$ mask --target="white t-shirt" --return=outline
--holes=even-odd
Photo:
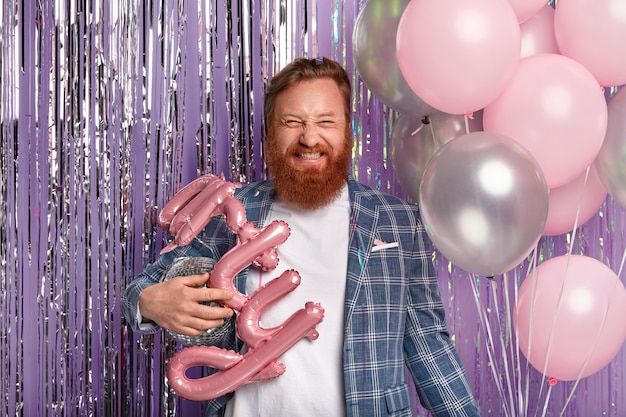
[[[284,374],[272,380],[249,383],[237,390],[234,397],[227,405],[226,417],[325,416],[346,416],[342,357],[344,333],[344,311],[350,212],[347,185],[339,197],[328,206],[316,210],[295,212],[279,202],[273,203],[268,221],[282,220],[288,223],[291,233],[286,242],[277,247],[279,259],[277,269],[265,273],[253,268],[249,272],[246,291],[248,295],[289,268],[299,271],[302,283],[294,290],[263,313],[260,323],[261,327],[268,328],[280,325],[297,310],[302,309],[307,301],[319,302],[324,310],[324,319],[316,328],[319,333],[318,339],[312,341],[304,337],[278,359],[287,366]]]

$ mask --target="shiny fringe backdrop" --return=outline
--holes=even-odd
[[[229,179],[243,181],[262,179],[262,95],[266,79],[294,57],[326,55],[345,64],[354,81],[355,176],[362,181],[406,198],[393,176],[388,155],[390,132],[396,116],[369,92],[354,70],[351,45],[352,26],[363,1],[311,0],[184,1],[23,0],[2,2],[0,20],[2,52],[0,64],[0,346],[0,416],[199,416],[200,404],[178,399],[164,382],[165,363],[176,347],[162,334],[141,337],[129,331],[120,312],[120,297],[124,287],[158,252],[167,237],[154,223],[159,209],[176,191],[201,173],[224,173]],[[436,254],[437,266],[452,332],[485,415],[626,416],[626,354],[623,350],[606,369],[577,383],[561,383],[552,388],[519,357],[511,356],[510,300],[525,272],[521,268],[494,282],[467,275]],[[608,198],[599,215],[581,228],[574,241],[570,235],[542,240],[538,255],[544,258],[565,253],[571,244],[575,252],[589,254],[617,269],[624,247],[625,211]],[[415,415],[428,415],[417,406]]]

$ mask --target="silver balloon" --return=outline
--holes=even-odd
[[[626,88],[622,88],[608,101],[608,119],[607,130],[604,141],[594,163],[599,177],[609,193],[621,206],[626,207]]]
[[[460,136],[442,145],[429,162],[424,172],[421,184],[419,201],[426,230],[436,247],[447,259],[464,270],[483,276],[494,276],[511,270],[527,257],[541,237],[548,213],[548,188],[540,167],[532,155],[518,143],[504,136],[485,132],[475,132]]]
[[[368,0],[358,14],[353,31],[353,52],[357,69],[367,87],[384,103],[399,112],[420,117],[429,114],[434,111],[432,107],[424,102],[415,94],[407,83],[399,68],[396,55],[396,35],[398,24],[403,12],[410,0]]]
[[[395,174],[400,184],[413,201],[417,202],[419,198],[419,187],[426,164],[442,144],[460,135],[470,132],[482,130],[482,112],[475,115],[471,118],[466,119],[464,115],[454,115],[437,111],[426,117],[411,116],[402,114],[395,120],[391,135],[391,159]]]

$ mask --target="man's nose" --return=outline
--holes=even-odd
[[[302,122],[302,131],[300,137],[300,142],[306,146],[311,147],[315,145],[320,142],[321,138],[319,131],[319,128],[316,123],[312,122]]]

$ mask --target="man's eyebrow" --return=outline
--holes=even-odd
[[[300,116],[294,113],[288,112],[289,113],[284,113],[280,115],[280,118],[286,118],[291,117],[296,118],[300,118]]]
[[[323,113],[319,115],[317,116],[321,118],[326,117],[337,117],[337,114],[333,112],[325,112],[327,113]]]
[[[336,113],[332,112],[326,112],[315,115],[314,114],[314,118],[315,118],[338,117]],[[302,118],[304,117],[296,113],[288,112],[280,115],[281,118],[291,117],[296,118]]]

